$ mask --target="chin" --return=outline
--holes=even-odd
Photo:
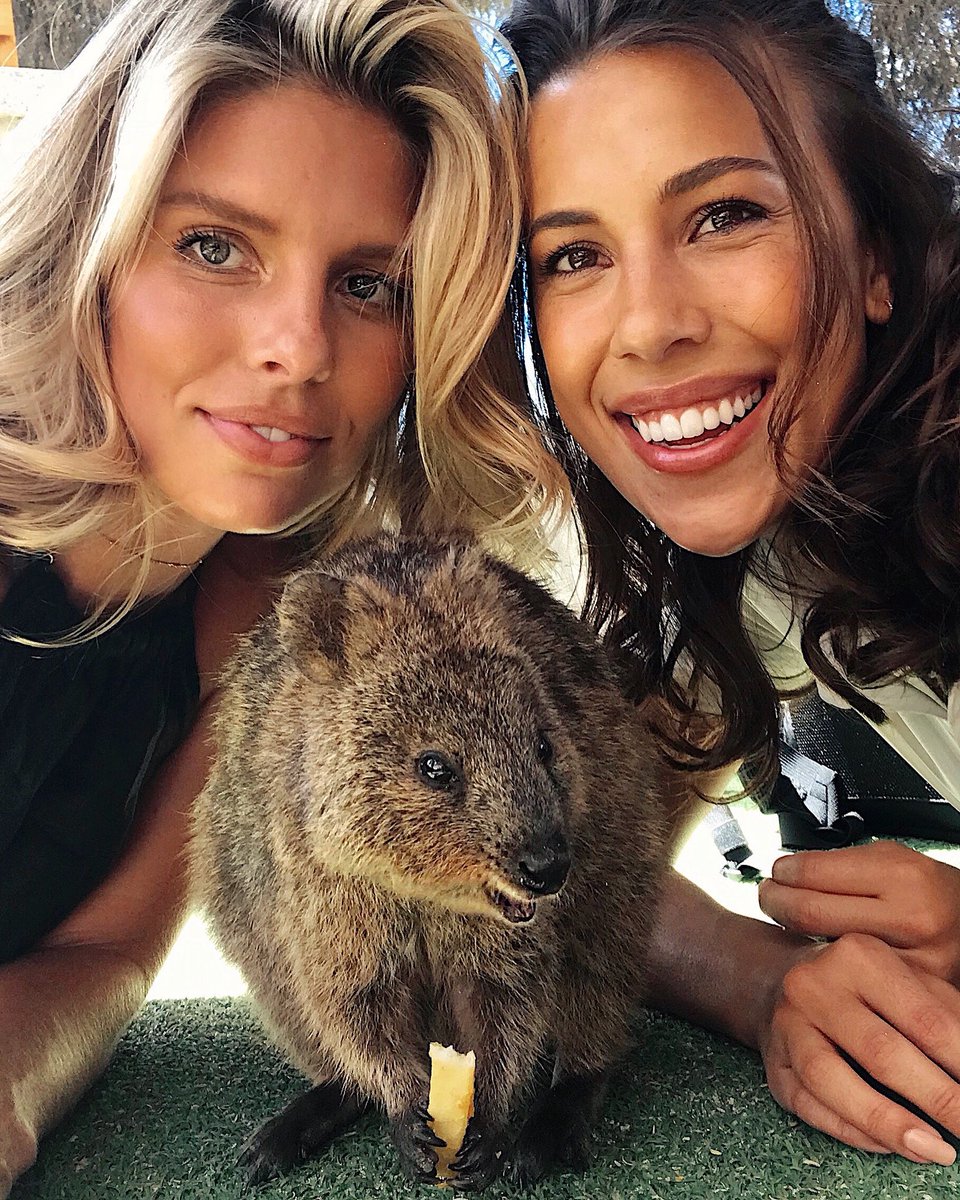
[[[248,506],[211,506],[191,506],[189,513],[197,521],[224,534],[267,535],[281,534],[300,522],[314,508],[314,504],[291,512],[287,509],[280,511]]]
[[[240,519],[234,520],[225,532],[248,535],[283,535],[305,520],[306,513],[273,518],[251,518],[246,520]]]
[[[669,539],[682,549],[705,557],[718,558],[726,557],[734,554],[754,543],[759,535],[757,534],[738,540],[719,540],[715,538],[705,539],[684,539],[672,536],[668,532]]]
[[[760,537],[764,526],[757,526],[751,523],[750,528],[718,529],[714,523],[707,528],[691,528],[688,524],[678,528],[674,523],[666,522],[660,528],[673,543],[682,549],[705,557],[718,558],[730,556],[751,545]]]
[[[716,498],[716,503],[710,505],[707,512],[689,513],[687,519],[678,520],[676,512],[661,524],[655,521],[670,540],[682,549],[705,557],[718,558],[730,556],[752,545],[769,532],[786,502],[778,503],[779,497],[770,498],[764,504],[764,497],[749,497],[731,497],[727,499]],[[739,514],[739,520],[718,521],[713,514],[717,510]],[[749,512],[749,520],[742,519]]]

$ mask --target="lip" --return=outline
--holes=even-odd
[[[512,925],[521,925],[529,923],[535,917],[537,909],[535,897],[525,896],[519,899],[496,887],[490,886],[485,889],[485,896],[500,918]]]
[[[613,416],[642,416],[648,413],[700,406],[718,402],[735,394],[753,390],[758,383],[770,384],[775,376],[770,370],[753,372],[699,377],[665,387],[644,389],[620,398],[608,408]]]
[[[257,464],[289,468],[303,466],[315,458],[330,440],[330,436],[320,436],[305,432],[303,426],[280,417],[275,413],[251,410],[220,412],[214,413],[201,409],[199,414],[220,441],[249,461]],[[281,442],[267,441],[253,430],[254,425],[281,428],[293,435],[289,440]]]
[[[765,434],[767,420],[766,413],[772,387],[768,387],[761,401],[745,416],[719,436],[710,437],[696,445],[678,448],[676,443],[646,442],[632,425],[629,414],[615,413],[614,418],[633,453],[642,461],[656,471],[665,474],[686,474],[706,471],[721,466],[738,455],[750,439],[759,434]],[[708,399],[720,399],[731,393],[727,392]]]

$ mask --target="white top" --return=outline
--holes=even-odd
[[[960,809],[960,684],[952,687],[946,707],[922,680],[910,673],[892,682],[863,690],[864,694],[881,706],[887,715],[887,721],[873,727],[929,784],[956,808]],[[815,681],[800,652],[800,623],[786,603],[757,580],[749,577],[744,592],[744,622],[776,684],[789,688]],[[850,708],[846,701],[817,679],[815,688],[826,702],[841,708]]]

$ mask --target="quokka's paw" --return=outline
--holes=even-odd
[[[285,1174],[301,1163],[317,1154],[342,1131],[355,1121],[367,1107],[366,1102],[344,1091],[340,1083],[328,1082],[314,1087],[297,1098],[253,1133],[241,1149],[237,1161],[246,1170],[248,1185],[256,1185]]]
[[[429,1123],[429,1115],[425,1102],[412,1107],[391,1121],[391,1135],[400,1156],[401,1167],[405,1175],[414,1182],[437,1183],[437,1158],[436,1147],[446,1144],[434,1132]]]
[[[501,1175],[503,1161],[504,1139],[474,1115],[469,1121],[460,1150],[450,1165],[456,1174],[450,1182],[454,1188],[460,1191],[480,1191]]]
[[[587,1169],[590,1159],[593,1113],[591,1109],[580,1104],[563,1087],[551,1090],[522,1127],[512,1151],[508,1174],[511,1181],[520,1186],[529,1186],[548,1174],[558,1170],[581,1172]]]

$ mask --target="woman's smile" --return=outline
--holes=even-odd
[[[197,415],[206,421],[214,435],[239,455],[253,463],[280,468],[301,467],[318,457],[331,440],[332,433],[322,434],[316,431],[317,419],[309,423],[301,419],[286,419],[269,409],[259,413],[246,411],[238,413],[234,410],[211,412],[200,409]]]
[[[632,449],[654,469],[662,471],[683,471],[703,470],[736,453],[743,438],[763,433],[762,421],[748,420],[768,394],[770,383],[761,376],[748,379],[699,380],[651,393],[633,395],[612,412]]]

